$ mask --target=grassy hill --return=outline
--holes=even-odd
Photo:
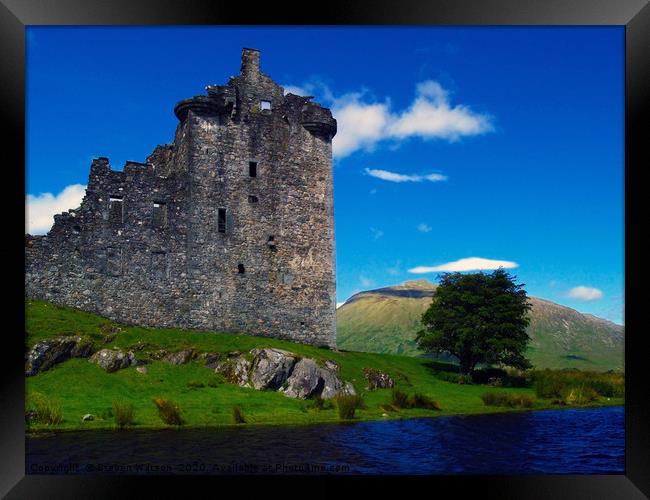
[[[431,302],[436,285],[424,280],[416,280],[389,287],[362,292],[355,295],[337,310],[337,344],[343,349],[414,356],[421,354],[414,340],[417,331],[421,328],[420,318]],[[624,360],[624,327],[542,299],[532,297],[531,321],[528,330],[531,339],[528,356],[537,368],[574,368],[596,370],[622,369]]]
[[[119,325],[99,316],[30,299],[26,304],[26,328],[28,349],[39,341],[64,335],[78,335],[94,344],[95,349],[114,347],[134,351],[138,358],[162,348],[171,352],[190,347],[200,352],[214,352],[247,351],[253,348],[276,347],[318,360],[333,360],[339,364],[341,378],[352,383],[365,402],[365,407],[357,410],[355,420],[396,419],[432,416],[513,411],[509,408],[484,405],[480,397],[492,388],[482,385],[461,385],[438,379],[433,370],[443,367],[424,358],[361,352],[337,351],[268,338],[221,333],[147,328]],[[248,425],[302,424],[336,422],[339,418],[336,408],[330,404],[319,410],[312,400],[291,399],[273,390],[260,391],[228,383],[197,360],[181,365],[174,365],[155,360],[148,364],[146,373],[139,373],[134,365],[110,374],[84,358],[73,358],[56,365],[48,370],[26,378],[27,409],[38,398],[47,400],[48,404],[60,410],[63,419],[59,424],[30,423],[29,430],[56,429],[90,429],[113,428],[115,424],[110,413],[114,400],[133,405],[135,412],[133,427],[138,428],[165,428],[152,401],[156,398],[165,398],[179,404],[188,427],[233,425],[232,408],[236,405],[240,407]],[[420,393],[438,402],[442,410],[411,408],[388,412],[380,406],[390,403],[392,396],[390,388],[368,391],[363,373],[364,367],[380,370],[394,378],[397,387],[410,395]],[[501,388],[504,393],[534,396],[535,391],[531,388]],[[553,407],[549,400],[537,400],[532,408],[541,409]],[[593,404],[622,404],[621,398],[601,399]],[[95,416],[94,420],[82,422],[82,417],[89,413]],[[114,336],[107,344],[106,332]]]

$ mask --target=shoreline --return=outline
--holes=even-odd
[[[55,428],[41,427],[34,429],[25,428],[25,436],[34,438],[43,437],[48,434],[54,434],[80,432],[113,432],[120,433],[124,432],[143,431],[149,432],[170,430],[180,432],[185,430],[232,429],[245,429],[265,427],[269,428],[282,427],[302,427],[329,425],[351,425],[359,423],[413,420],[420,419],[432,419],[448,417],[458,417],[481,416],[509,413],[538,412],[554,410],[564,411],[569,410],[586,410],[616,407],[625,407],[624,398],[612,398],[616,401],[601,402],[600,404],[595,404],[576,406],[564,405],[551,405],[540,408],[509,408],[493,407],[493,411],[481,412],[461,412],[446,414],[441,413],[425,415],[402,416],[395,418],[357,418],[349,420],[325,420],[318,422],[253,422],[241,424],[198,425],[194,424],[178,426],[164,425],[138,425],[123,429],[119,429],[114,426],[99,427],[91,428],[84,426]]]

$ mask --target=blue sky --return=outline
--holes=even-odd
[[[423,278],[435,282],[439,269],[487,269],[503,263],[533,294],[622,324],[624,301],[624,31],[622,27],[515,27],[365,28],[113,27],[93,28],[27,27],[27,199],[30,231],[47,232],[52,213],[74,208],[82,196],[92,156],[109,156],[114,169],[121,169],[126,160],[143,161],[156,144],[171,142],[177,122],[172,110],[177,100],[204,93],[205,84],[222,84],[238,72],[242,47],[260,48],[262,70],[286,88],[309,95],[333,110],[340,132],[334,140],[334,180],[337,257],[337,298],[340,303],[357,291]]]

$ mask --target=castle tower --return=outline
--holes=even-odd
[[[92,311],[129,323],[247,333],[335,347],[335,279],[331,140],[337,128],[329,110],[311,102],[311,98],[284,94],[283,89],[260,70],[260,51],[243,49],[240,74],[224,85],[209,85],[206,94],[181,101],[173,109],[179,121],[173,144],[157,147],[145,163],[128,162],[122,172],[111,170],[106,157],[93,161],[86,195],[79,209],[58,216],[49,235],[28,240],[26,286],[29,295]]]

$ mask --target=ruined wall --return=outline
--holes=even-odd
[[[337,126],[329,111],[303,97],[283,94],[283,89],[259,71],[259,51],[243,49],[241,73],[223,86],[208,86],[208,95],[179,101],[174,110],[180,122],[172,145],[158,146],[143,164],[128,162],[122,173],[111,170],[105,157],[93,161],[86,195],[80,208],[57,216],[52,230],[44,237],[29,238],[27,246],[26,286],[28,295],[99,313],[126,323],[241,332],[282,338],[320,345],[335,346],[335,287],[331,141]]]

